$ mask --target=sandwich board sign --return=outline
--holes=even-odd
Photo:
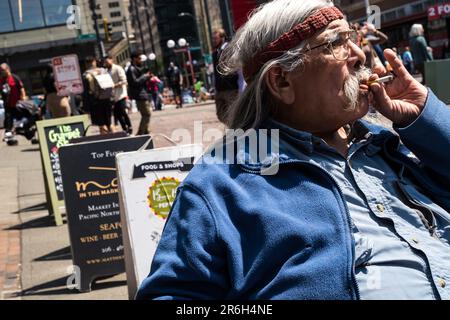
[[[79,273],[75,286],[81,292],[91,291],[91,283],[97,278],[121,273],[125,271],[122,237],[122,227],[120,219],[117,178],[115,164],[115,157],[118,153],[139,150],[151,137],[147,136],[131,137],[82,142],[66,146],[60,149],[61,166],[68,225],[74,269]]]
[[[47,203],[51,206],[50,211],[54,216],[55,222],[58,226],[63,224],[62,212],[64,211],[64,196],[59,155],[59,149],[65,145],[69,144],[72,139],[81,138],[90,123],[89,119],[87,115],[68,117],[39,121],[37,122],[37,126],[42,162],[46,185],[48,189],[47,196]]]
[[[121,222],[122,220],[123,239],[128,290],[130,299],[134,299],[137,289],[149,273],[152,260],[161,237],[162,231],[176,195],[177,188],[192,168],[196,160],[202,153],[202,144],[195,144],[126,153],[120,153],[116,158],[118,176]]]

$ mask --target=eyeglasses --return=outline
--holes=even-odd
[[[336,60],[341,61],[346,61],[350,55],[350,51],[349,40],[355,44],[355,45],[359,46],[359,36],[357,31],[353,30],[349,30],[347,31],[339,32],[330,40],[326,42],[316,46],[309,48],[309,50],[313,50],[321,47],[326,46],[326,49],[333,55]]]

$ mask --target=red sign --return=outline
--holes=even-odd
[[[58,96],[67,96],[71,94],[81,94],[83,91],[83,87],[79,64],[77,55],[65,55],[67,56],[56,57],[52,59],[52,63],[55,80],[55,84]]]
[[[430,21],[439,19],[443,17],[450,16],[450,1],[449,3],[436,5],[428,8],[428,18]]]

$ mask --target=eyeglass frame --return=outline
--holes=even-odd
[[[349,40],[359,47],[360,47],[360,39],[358,31],[353,29],[349,29],[349,30],[342,31],[337,33],[337,37],[338,36],[342,34],[347,33],[347,36],[343,45],[347,44]],[[345,61],[349,58],[350,54],[344,59],[337,59],[335,53],[333,49],[332,43],[340,39],[337,39],[333,40],[328,40],[328,41],[313,47],[308,48],[308,52],[324,46],[330,46],[326,49],[328,49],[336,60],[341,61]],[[356,42],[352,41],[352,36],[349,35],[354,33],[355,37],[354,38],[358,41]],[[347,51],[348,53],[348,49],[347,47]]]

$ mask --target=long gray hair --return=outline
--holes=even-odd
[[[276,40],[284,33],[305,20],[318,9],[334,6],[331,0],[275,0],[261,6],[253,12],[249,20],[238,32],[222,54],[218,69],[220,73],[227,75],[240,72],[245,64],[253,59],[256,53],[262,50],[270,43]],[[246,89],[227,111],[226,125],[233,129],[244,129],[257,128],[270,114],[271,108],[265,99],[267,90],[264,81],[265,74],[274,66],[278,65],[287,71],[292,71],[303,63],[303,50],[307,42],[303,41],[299,46],[286,52],[281,56],[266,63],[247,85]]]

